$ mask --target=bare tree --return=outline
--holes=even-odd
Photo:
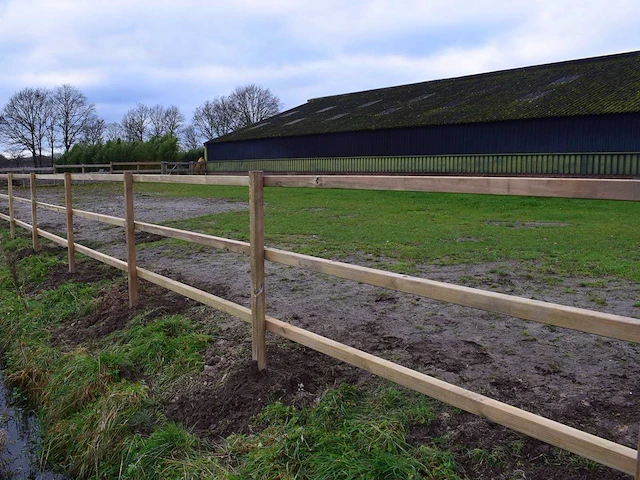
[[[201,148],[203,144],[203,140],[198,134],[195,127],[192,124],[182,129],[181,134],[181,145],[184,150],[188,150]]]
[[[69,151],[73,145],[82,139],[87,124],[95,121],[95,105],[89,102],[84,94],[78,88],[65,84],[56,88],[53,94],[53,102],[65,152]]]
[[[47,131],[47,119],[49,115],[49,95],[46,89],[32,88],[25,88],[12,96],[4,107],[0,116],[0,136],[10,149],[14,149],[17,153],[25,150],[31,154],[35,168],[41,164],[43,141]]]
[[[160,137],[167,135],[177,136],[178,131],[185,120],[184,115],[182,114],[177,106],[173,105],[167,108],[157,104],[149,109],[150,136],[155,137]]]
[[[196,109],[193,115],[192,124],[197,132],[202,138],[211,139],[230,133],[235,129],[236,122],[234,109],[228,97],[220,97],[215,99],[211,102],[207,101]]]
[[[185,121],[185,117],[178,107],[174,105],[172,105],[165,109],[165,113],[164,118],[166,134],[172,135],[176,138],[181,127]]]
[[[122,126],[117,122],[113,122],[105,125],[105,130],[104,134],[107,141],[115,141],[124,137],[124,132]]]
[[[279,98],[266,88],[251,84],[236,88],[230,95],[216,98],[212,101],[208,101],[196,108],[192,119],[192,123],[197,133],[203,138],[212,139],[232,132],[239,129],[261,121],[280,112],[282,104]]]
[[[279,98],[272,93],[268,88],[264,88],[250,83],[249,85],[238,87],[230,94],[229,101],[233,107],[235,120],[234,129],[242,128],[261,121],[280,112],[282,107],[282,103]]]
[[[161,105],[156,105],[148,109],[149,119],[149,129],[151,137],[161,137],[164,135],[165,127],[165,108]]]
[[[104,137],[105,128],[106,128],[104,120],[96,117],[91,121],[86,123],[85,127],[83,131],[83,135],[82,142],[89,145],[95,145],[103,143]]]
[[[51,153],[51,159],[52,165],[54,162],[54,151],[59,145],[58,136],[59,132],[58,127],[58,119],[57,114],[52,96],[50,94],[49,103],[47,108],[46,129],[46,134],[45,134]]]
[[[143,142],[147,136],[149,128],[150,118],[150,110],[148,106],[138,103],[135,107],[126,112],[121,123],[124,133],[125,138],[129,141],[138,141]]]

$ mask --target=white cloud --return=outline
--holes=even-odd
[[[565,0],[469,2],[465,0],[405,0],[303,1],[285,0],[187,1],[177,2],[141,0],[86,1],[72,0],[0,0],[0,106],[18,89],[28,86],[52,86],[67,82],[86,90],[108,121],[119,120],[126,109],[137,102],[178,104],[189,114],[195,106],[212,97],[225,94],[238,85],[255,82],[270,88],[291,107],[313,97],[428,80],[637,49],[640,44],[640,32],[635,22],[640,16],[640,2],[623,0],[577,2]]]

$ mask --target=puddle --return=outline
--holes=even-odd
[[[40,466],[38,453],[40,445],[40,431],[37,418],[32,413],[12,404],[11,399],[11,392],[5,387],[2,373],[0,370],[0,479],[5,480],[68,480],[65,476],[42,470]]]

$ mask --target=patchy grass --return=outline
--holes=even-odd
[[[402,392],[396,389],[382,388],[367,396],[362,389],[347,385],[327,392],[317,405],[302,410],[276,403],[267,408],[256,420],[268,427],[255,438],[240,437],[229,439],[229,453],[248,451],[235,479],[249,478],[344,479],[419,479],[423,478],[458,479],[456,461],[451,454],[424,445],[416,447],[407,443],[407,435],[410,425],[429,423],[434,417],[433,402],[421,395]]]
[[[436,403],[421,395],[386,387],[371,391],[346,385],[324,394],[316,405],[302,409],[275,403],[264,410],[255,421],[257,433],[251,436],[233,435],[214,446],[165,418],[160,400],[174,382],[203,369],[202,353],[215,336],[215,328],[204,328],[183,315],[165,316],[149,321],[145,312],[138,314],[125,329],[114,332],[100,342],[64,351],[50,343],[50,332],[62,323],[71,322],[97,309],[105,292],[112,291],[112,280],[90,284],[67,282],[48,290],[36,292],[35,287],[47,278],[45,267],[39,267],[37,274],[21,267],[36,265],[54,267],[63,262],[64,256],[49,252],[25,256],[19,260],[13,255],[23,242],[2,242],[3,259],[0,263],[0,340],[7,382],[22,393],[25,400],[37,408],[43,429],[43,460],[78,479],[230,479],[263,478],[300,479],[331,478],[355,479],[430,478],[458,479],[454,456],[435,447],[409,445],[407,436],[410,426],[431,421]]]
[[[443,264],[482,263],[510,260],[533,263],[540,272],[557,276],[610,276],[640,281],[640,246],[633,223],[627,219],[640,217],[640,203],[630,202],[500,196],[345,190],[324,190],[289,188],[266,188],[265,193],[265,231],[267,244],[323,257],[348,259],[356,255],[376,261],[401,265],[403,270],[411,271],[416,264],[427,263]],[[171,223],[173,226],[241,240],[248,240],[248,212],[242,211],[200,217]],[[136,191],[176,197],[191,196],[247,201],[248,189],[240,187],[136,184]],[[596,281],[584,286],[596,286]]]

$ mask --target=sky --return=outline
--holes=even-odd
[[[65,82],[81,89],[107,122],[120,121],[125,112],[137,103],[178,105],[189,120],[196,106],[230,92],[237,86],[253,83],[271,89],[288,109],[317,97],[571,59],[640,50],[640,0],[530,0],[526,1],[400,0],[317,0],[309,1],[277,0],[176,1],[160,0],[0,0],[0,109],[14,92],[26,87],[54,87]]]

